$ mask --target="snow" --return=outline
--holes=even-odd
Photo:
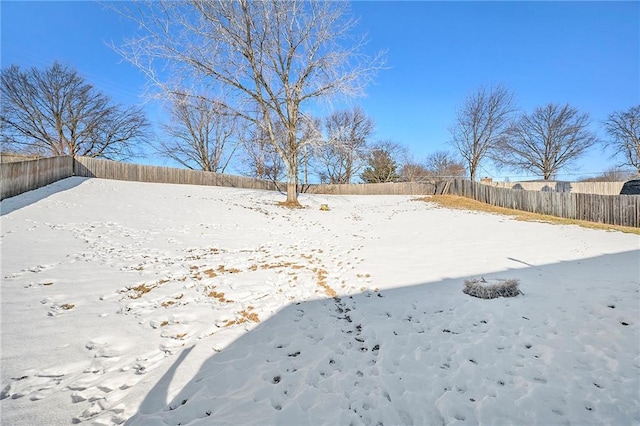
[[[639,424],[640,420],[640,236],[636,235],[533,222],[520,222],[504,216],[442,208],[407,196],[358,196],[300,195],[304,210],[277,206],[283,195],[264,191],[70,178],[1,202],[1,424],[6,425],[129,424],[133,425],[278,424],[429,425],[448,424]],[[518,279],[523,296],[483,300],[463,293],[465,279]]]

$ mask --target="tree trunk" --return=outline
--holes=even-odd
[[[469,169],[470,180],[475,182],[476,178],[477,171],[478,165],[478,160],[477,156],[467,160]]]
[[[290,207],[300,207],[297,197],[297,164],[294,162],[289,162],[288,166],[287,181],[287,198],[285,204]]]

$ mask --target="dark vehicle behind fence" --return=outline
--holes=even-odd
[[[640,179],[635,179],[625,182],[620,192],[620,195],[640,195]]]

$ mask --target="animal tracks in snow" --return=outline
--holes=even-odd
[[[75,422],[90,420],[117,425],[127,419],[125,405],[127,394],[144,376],[187,345],[233,327],[252,328],[287,304],[315,297],[324,298],[342,293],[358,291],[371,283],[371,276],[357,267],[363,261],[356,255],[360,246],[341,247],[337,244],[326,243],[319,247],[313,241],[304,239],[293,244],[265,243],[256,247],[230,248],[223,245],[194,247],[174,247],[176,239],[164,239],[170,245],[164,250],[146,248],[150,241],[162,234],[156,230],[136,230],[112,222],[100,223],[49,225],[52,230],[71,232],[75,239],[86,245],[87,249],[70,255],[61,263],[40,264],[10,275],[4,279],[26,281],[25,290],[49,294],[39,300],[51,319],[78,314],[81,301],[72,300],[67,294],[68,289],[56,274],[56,270],[74,266],[74,262],[86,262],[139,275],[142,281],[122,287],[113,293],[103,293],[96,302],[105,306],[100,316],[119,315],[133,319],[132,326],[141,327],[156,336],[157,346],[152,352],[139,353],[136,347],[117,345],[115,339],[98,336],[85,343],[86,361],[58,374],[25,372],[3,388],[1,398],[30,398],[38,401],[57,391],[68,391],[70,401],[79,407]],[[320,334],[309,333],[319,343],[324,337]],[[193,232],[188,228],[172,231],[176,234]],[[327,364],[326,375],[335,370],[333,364]],[[202,226],[210,232],[215,226]],[[302,354],[293,352],[291,358]]]
[[[574,385],[557,378],[558,368],[576,369],[583,363],[586,370],[595,359],[606,363],[603,367],[615,372],[616,366],[605,362],[614,356],[600,348],[585,346],[578,341],[568,342],[576,346],[576,357],[559,361],[559,353],[568,349],[552,328],[531,326],[542,323],[539,312],[526,311],[523,315],[521,306],[500,310],[469,309],[465,304],[483,303],[462,298],[448,306],[435,306],[427,299],[411,299],[386,292],[367,292],[360,294],[292,305],[262,327],[208,360],[195,380],[176,397],[176,402],[162,416],[166,424],[212,415],[218,423],[253,422],[239,410],[231,411],[226,407],[239,407],[247,394],[258,408],[246,410],[261,413],[263,421],[277,423],[285,420],[302,424],[310,423],[363,425],[480,423],[505,410],[505,401],[510,400],[509,410],[514,407],[537,415],[549,424],[563,423],[569,415],[587,422],[600,409],[612,409],[602,399],[606,381],[581,375],[574,377],[587,392],[579,398],[567,399],[567,390]],[[236,375],[240,388],[230,388],[222,384],[230,370]],[[334,407],[330,414],[321,409],[329,406]],[[491,348],[485,341],[496,342]],[[205,394],[200,386],[208,386]]]
[[[638,288],[629,267],[637,258],[637,237],[604,232],[511,221],[502,217],[451,211],[401,196],[339,197],[300,194],[308,209],[292,210],[275,205],[282,195],[261,191],[120,182],[91,179],[72,189],[53,194],[2,216],[3,292],[2,410],[9,423],[25,426],[25,419],[107,425],[124,423],[139,424],[328,424],[365,425],[486,423],[501,422],[550,424],[637,423],[640,415],[636,408],[639,360],[634,344],[638,330],[637,310]],[[472,300],[461,292],[463,277],[506,270],[521,279],[527,295],[509,300]],[[554,251],[542,247],[539,241],[554,241]],[[331,211],[319,211],[320,203],[329,203]]]

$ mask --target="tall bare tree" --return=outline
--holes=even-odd
[[[402,166],[399,173],[400,175],[400,180],[404,182],[419,182],[429,178],[430,176],[428,171],[424,165],[414,161],[406,161]]]
[[[499,166],[505,166],[514,170],[522,170],[541,175],[543,179],[548,180],[561,169],[569,165],[581,156],[597,142],[597,137],[589,128],[589,116],[568,105],[549,104],[543,107],[538,107],[530,114],[523,114],[509,127],[496,148],[496,153],[495,157]]]
[[[101,157],[115,159],[130,158],[134,153],[136,144],[145,139],[148,122],[142,110],[134,107],[127,108],[115,103],[84,80],[74,69],[56,62],[47,69],[32,68],[24,71],[14,65],[2,70],[0,76],[1,86],[0,116],[3,146],[18,152],[46,155],[63,155]]]
[[[270,142],[269,137],[262,127],[253,125],[249,122],[249,126],[243,126],[241,142],[242,150],[244,154],[241,161],[244,165],[244,174],[257,178],[269,180],[277,185],[286,180],[287,174],[286,164]],[[307,115],[300,115],[297,138],[304,143],[299,153],[298,163],[301,167],[302,182],[305,186],[309,183],[308,174],[315,146],[321,138],[319,127],[321,121]],[[287,132],[282,124],[276,121],[273,130],[277,138],[286,138]],[[300,180],[300,176],[297,176],[296,185]]]
[[[315,152],[317,151],[317,147],[322,144],[321,124],[321,120],[305,114],[302,114],[300,118],[298,133],[299,134],[298,139],[301,144],[300,156],[299,163],[302,168],[302,184],[306,186],[309,184],[309,175],[310,169],[315,158]]]
[[[465,174],[465,167],[463,163],[459,161],[448,151],[437,151],[428,155],[425,164],[427,170],[430,176],[437,178],[463,177]]]
[[[611,139],[605,143],[605,147],[610,147],[614,150],[614,154],[623,157],[625,161],[620,165],[625,166],[630,166],[636,169],[637,172],[640,176],[640,105],[629,108],[627,111],[621,111],[612,113],[605,122],[605,127]]]
[[[484,87],[467,97],[461,108],[457,111],[455,124],[450,130],[452,137],[452,143],[466,163],[471,180],[475,180],[481,163],[488,155],[491,149],[507,127],[515,111],[512,93],[503,86],[499,85],[488,89]]]
[[[216,102],[212,103],[205,96],[195,96],[177,95],[172,98],[170,111],[171,115],[170,122],[163,127],[169,139],[161,142],[158,148],[161,154],[176,161],[186,167],[192,169],[198,169],[211,172],[224,173],[238,145],[238,130],[237,116],[221,108],[220,103]]]
[[[318,173],[321,181],[333,184],[346,184],[351,183],[352,179],[361,169],[367,154],[367,141],[373,130],[374,124],[372,119],[368,117],[359,106],[349,110],[336,111],[325,118],[325,129],[327,137],[324,143],[319,146],[316,154],[319,167]]]
[[[286,168],[282,159],[270,142],[268,137],[260,126],[250,125],[244,128],[242,132],[241,143],[241,163],[244,167],[242,174],[260,179],[268,180],[277,184],[286,178]],[[276,126],[275,132],[282,134],[281,126]]]
[[[363,53],[364,40],[352,38],[355,21],[349,17],[347,2],[305,1],[197,0],[178,2],[170,0],[145,1],[139,9],[128,8],[129,3],[117,3],[116,7],[126,16],[132,17],[144,31],[141,36],[128,42],[121,50],[125,57],[145,71],[160,85],[165,84],[156,72],[163,64],[172,67],[171,75],[198,82],[219,85],[232,93],[231,100],[225,106],[262,128],[268,139],[287,167],[287,203],[297,206],[296,184],[301,150],[306,143],[297,138],[302,108],[308,102],[336,94],[359,95],[378,69],[382,66],[382,56],[369,57]],[[275,129],[276,123],[280,123],[286,131],[286,138],[278,138]],[[255,114],[255,106],[260,114]]]

